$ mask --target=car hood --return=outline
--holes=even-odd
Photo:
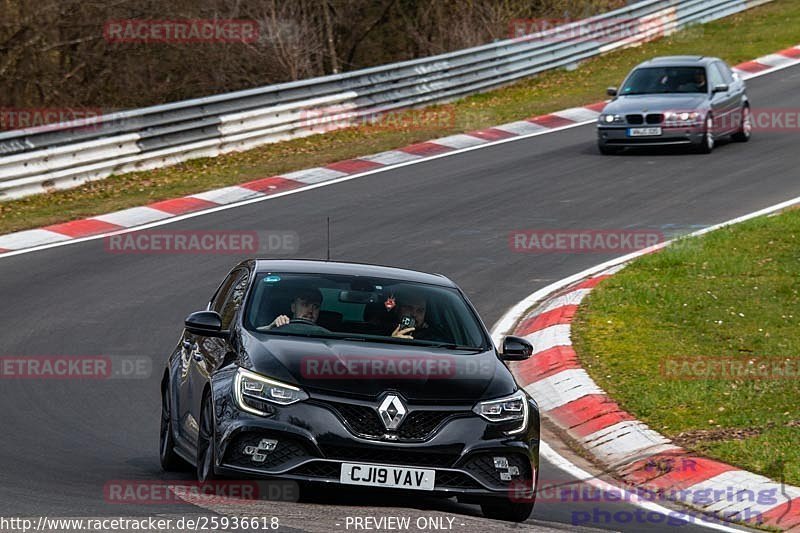
[[[399,393],[409,400],[428,401],[474,401],[501,397],[514,391],[517,387],[512,376],[493,350],[483,352],[455,351],[412,346],[344,340],[280,336],[264,334],[246,334],[243,339],[243,355],[239,364],[260,374],[301,387],[310,394],[335,395],[361,399],[374,399],[389,390]]]
[[[682,111],[701,110],[706,108],[709,100],[707,96],[702,94],[662,94],[658,95],[622,95],[607,104],[602,113],[609,114],[648,113],[656,113],[670,111]]]

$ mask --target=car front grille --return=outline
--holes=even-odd
[[[644,120],[643,116],[639,114],[629,114],[627,115],[626,116],[626,120],[628,124],[637,125],[643,124]]]
[[[419,449],[401,449],[378,446],[365,447],[355,446],[326,446],[321,449],[327,458],[336,460],[362,462],[407,466],[424,466],[448,468],[459,458],[461,450],[456,450],[451,447],[441,450],[437,450],[433,448]]]
[[[472,416],[472,412],[463,410],[429,410],[421,409],[410,411],[396,431],[387,431],[374,407],[367,405],[332,402],[325,402],[327,406],[336,412],[351,432],[358,436],[370,438],[384,438],[386,434],[396,435],[396,441],[423,441],[432,437],[435,433],[446,421],[457,417]]]
[[[507,487],[513,482],[518,482],[522,480],[529,480],[533,477],[529,459],[525,455],[518,453],[508,453],[498,452],[496,453],[482,453],[474,456],[465,463],[462,468],[469,472],[482,482],[491,487]],[[518,473],[509,479],[505,479],[500,475],[504,472],[508,473],[512,468],[516,468]],[[506,459],[508,467],[498,468],[495,464],[495,458]]]
[[[290,473],[294,475],[326,479],[333,479],[338,480],[340,476],[341,466],[339,463],[334,463],[322,461],[312,461],[297,468]]]
[[[274,469],[301,459],[314,456],[300,440],[278,436],[272,436],[268,433],[260,432],[250,432],[236,437],[228,447],[223,462],[227,465],[251,468]],[[263,439],[278,441],[273,450],[259,452],[263,459],[247,453],[246,448],[257,448]]]
[[[649,124],[660,124],[662,123],[664,118],[663,114],[647,114],[646,117],[646,123]]]

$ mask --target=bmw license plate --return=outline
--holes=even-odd
[[[628,128],[627,133],[629,137],[648,136],[659,136],[663,133],[661,127],[646,127],[642,128]]]
[[[419,490],[434,490],[435,478],[435,470],[366,464],[357,464],[343,463],[339,479],[342,484],[377,486]]]

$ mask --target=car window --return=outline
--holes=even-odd
[[[249,271],[246,269],[236,269],[228,278],[220,289],[212,305],[212,309],[220,314],[222,321],[222,329],[228,329],[236,312],[243,302],[249,279]]]
[[[254,282],[245,317],[245,327],[263,333],[286,335],[353,338],[378,342],[400,342],[430,345],[439,344],[463,346],[483,349],[489,342],[476,316],[459,291],[453,288],[381,278],[366,278],[361,276],[284,273],[261,274]],[[401,324],[410,324],[409,339],[400,339],[393,335]],[[288,325],[276,326],[273,322],[282,315],[292,320]],[[317,305],[317,316],[307,308],[312,303]]]
[[[733,83],[734,80],[731,72],[727,65],[721,62],[715,62],[714,64],[718,70],[724,81],[724,83],[729,84]]]
[[[635,69],[624,82],[619,94],[624,95],[647,94],[685,93],[707,93],[706,73],[704,67],[644,67]]]
[[[712,88],[718,85],[722,84],[726,84],[722,75],[713,63],[709,67],[708,71],[709,75],[710,87]]]

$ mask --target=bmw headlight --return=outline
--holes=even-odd
[[[667,112],[665,115],[665,122],[680,125],[688,125],[702,122],[702,117],[701,113],[695,112]]]
[[[622,122],[622,118],[620,115],[612,114],[602,114],[599,118],[600,122],[610,124],[616,122]]]
[[[519,426],[506,433],[511,434],[520,433],[526,429],[528,420],[528,403],[526,395],[521,389],[514,394],[508,397],[480,402],[473,407],[473,411],[480,416],[490,422],[502,422],[502,423],[519,421]]]
[[[264,411],[265,403],[270,403],[284,406],[308,399],[308,394],[296,386],[280,382],[242,368],[239,368],[234,379],[234,395],[239,408],[248,412],[260,415],[267,415]]]

